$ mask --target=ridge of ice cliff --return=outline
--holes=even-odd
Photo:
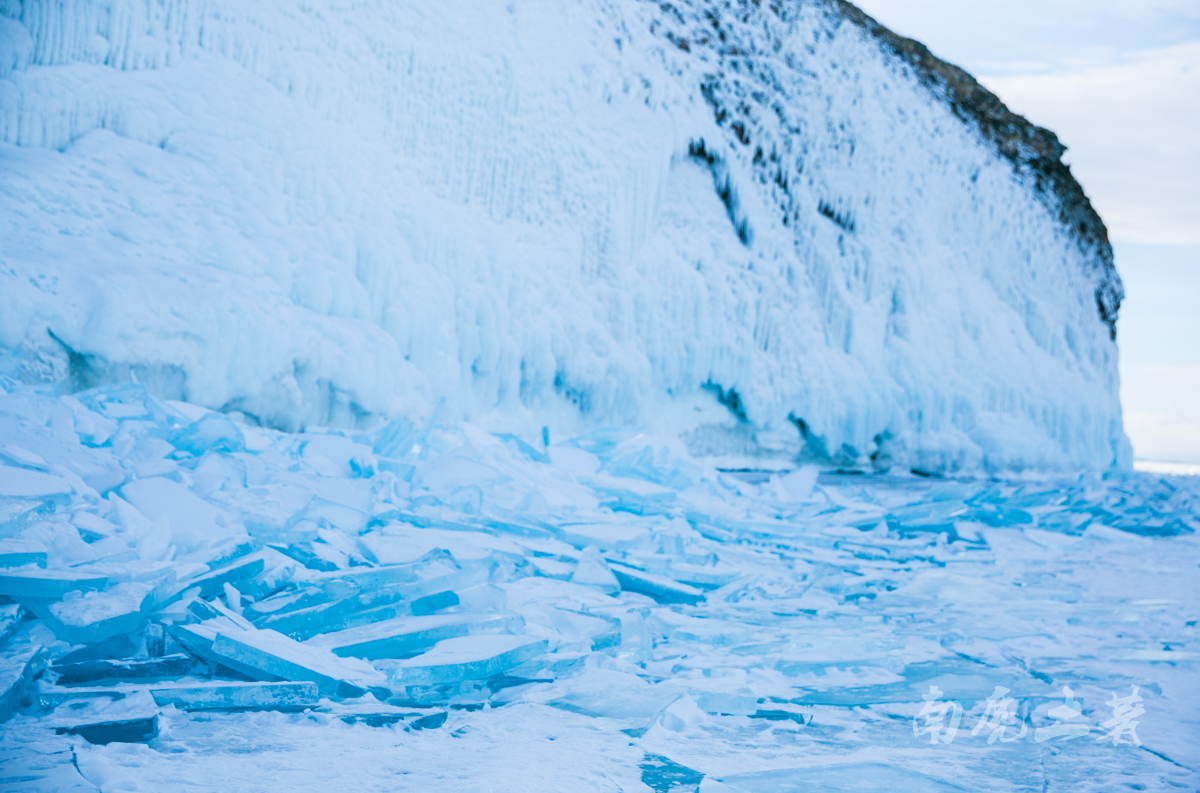
[[[80,0],[67,4],[30,0],[0,4],[0,343],[8,370],[75,390],[136,378],[162,397],[188,400],[285,429],[311,424],[370,425],[397,414],[425,414],[444,396],[448,415],[513,433],[624,423],[672,428],[699,454],[803,456],[836,466],[902,466],[926,471],[1100,468],[1129,462],[1117,391],[1115,323],[1121,295],[1103,225],[1065,167],[1057,138],[1013,115],[971,79],[842,2],[662,4],[633,0],[471,2],[448,8],[402,2],[233,3],[222,0]]]

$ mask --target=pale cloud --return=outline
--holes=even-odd
[[[1114,240],[1151,244],[1200,245],[1200,95],[1200,41],[1182,45],[1132,53],[1115,63],[1077,70],[1035,75],[984,76],[980,80],[1011,108],[1036,123],[1054,130],[1069,149],[1065,158],[1104,220]]]
[[[1069,150],[1065,158],[1106,223],[1114,240],[1175,245],[1200,244],[1200,152],[1196,130],[1200,128],[1200,2],[1193,0],[987,0],[863,0],[859,4],[882,23],[927,44],[936,55],[965,67],[1010,107],[1034,123],[1052,129]]]
[[[1001,74],[1059,71],[1106,63],[1126,52],[1169,46],[1200,39],[1200,3],[1190,0],[974,0],[863,0],[856,4],[896,32],[922,41],[941,57],[976,73]]]

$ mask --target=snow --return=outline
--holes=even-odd
[[[323,0],[300,7],[280,2],[83,0],[71,4],[11,3],[0,9],[0,205],[1,370],[30,382],[56,382],[66,391],[136,380],[161,399],[204,406],[272,428],[370,428],[400,416],[421,425],[444,397],[444,417],[533,442],[616,424],[684,435],[692,455],[791,461],[801,449],[823,464],[946,472],[1101,469],[1130,464],[1117,393],[1116,347],[1097,312],[1097,296],[1120,286],[1057,216],[1055,205],[900,59],[824,3],[806,3],[784,14],[714,9],[715,30],[698,5],[606,0],[569,4],[476,0],[467,6]],[[57,415],[103,449],[121,416],[99,402],[60,403]],[[182,448],[251,445],[255,435],[214,416]],[[345,473],[366,452],[314,439],[310,453]],[[149,441],[118,456],[148,477],[165,465]],[[105,491],[116,472],[101,453],[82,480]],[[420,433],[386,466],[401,471]],[[23,435],[5,443],[45,449]]]

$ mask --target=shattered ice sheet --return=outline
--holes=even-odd
[[[0,726],[0,790],[296,790],[331,784],[354,790],[539,791],[598,790],[768,793],[787,790],[1078,791],[1193,789],[1199,784],[1200,620],[1200,478],[1135,472],[1070,479],[983,480],[716,469],[669,437],[600,432],[554,444],[494,437],[468,425],[385,426],[371,432],[274,433],[125,385],[61,396],[4,379],[0,410],[32,449],[5,442],[5,466],[37,474],[52,449],[62,486],[22,475],[0,503],[9,566],[0,569],[4,722]],[[416,453],[396,436],[423,438]]]

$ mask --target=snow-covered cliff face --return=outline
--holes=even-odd
[[[1114,326],[1121,293],[1102,225],[1063,165],[1055,137],[1015,118],[970,79],[835,0],[653,3],[640,0],[475,0],[453,3],[243,0],[3,0],[0,4],[0,333],[9,371],[78,389],[135,377],[156,391],[288,429],[310,423],[366,426],[392,414],[424,414],[446,396],[449,416],[519,433],[550,426],[639,424],[681,431],[694,452],[814,456],[834,464],[934,470],[1105,467],[1127,459],[1118,398]]]

